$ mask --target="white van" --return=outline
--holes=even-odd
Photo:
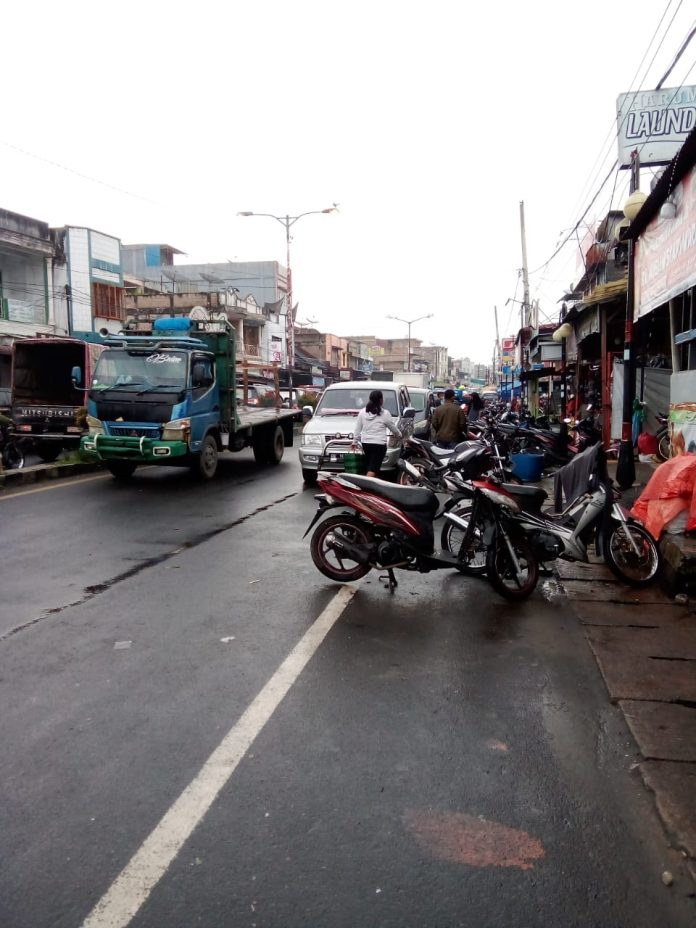
[[[350,381],[337,383],[326,388],[312,416],[303,429],[299,451],[299,456],[304,482],[311,486],[315,484],[319,468],[326,471],[339,472],[344,469],[343,460],[352,443],[358,414],[366,405],[373,390],[380,390],[384,398],[384,408],[390,412],[400,427],[412,428],[413,418],[404,417],[404,412],[411,407],[408,387],[403,383],[384,381]],[[386,478],[396,474],[400,448],[395,436],[390,436],[386,455],[379,475]]]

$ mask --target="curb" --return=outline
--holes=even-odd
[[[52,480],[62,479],[99,471],[102,469],[101,463],[81,461],[71,462],[60,462],[35,465],[20,470],[6,471],[0,475],[0,491],[12,487],[22,486]]]

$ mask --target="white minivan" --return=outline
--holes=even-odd
[[[413,428],[413,419],[409,416],[404,417],[405,411],[411,407],[408,388],[405,384],[387,381],[347,381],[333,384],[326,388],[312,416],[303,429],[299,451],[299,455],[304,481],[310,486],[315,485],[318,469],[337,473],[344,469],[343,460],[352,443],[358,414],[366,405],[373,390],[380,390],[384,398],[384,408],[390,412],[398,425],[406,432]],[[379,475],[386,478],[396,474],[401,445],[395,437],[390,435],[386,455]]]

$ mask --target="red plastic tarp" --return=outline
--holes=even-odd
[[[665,462],[656,470],[632,509],[630,513],[640,519],[654,538],[658,540],[665,527],[673,518],[686,509],[688,513],[686,531],[696,530],[696,454],[684,453]]]

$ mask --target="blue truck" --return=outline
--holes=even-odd
[[[275,390],[266,392],[266,403],[252,406],[249,400],[251,372],[247,365],[237,363],[235,330],[226,318],[218,315],[205,318],[163,317],[155,319],[148,334],[125,334],[101,339],[102,351],[86,391],[88,434],[81,439],[81,449],[88,458],[101,461],[117,480],[130,478],[139,465],[186,466],[206,481],[215,475],[220,453],[252,447],[257,463],[279,464],[285,447],[293,444],[293,410],[283,408],[275,370]],[[73,370],[74,381],[79,384],[83,375],[79,368]]]

